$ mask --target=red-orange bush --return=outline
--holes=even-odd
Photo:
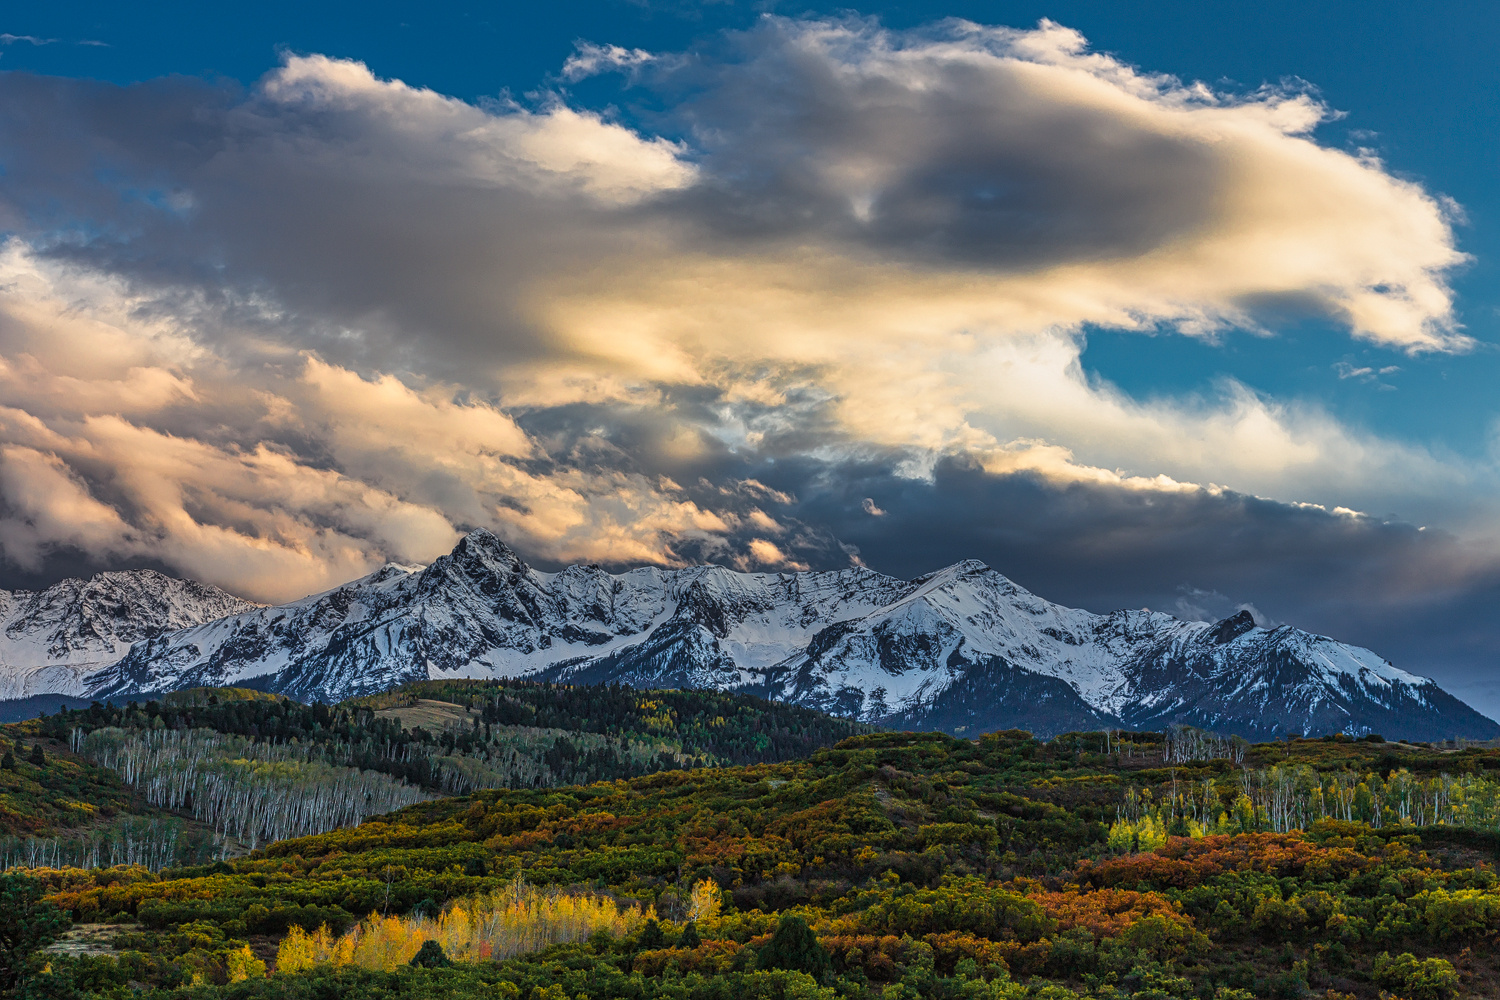
[[[1342,879],[1380,863],[1347,847],[1320,847],[1304,839],[1300,833],[1254,833],[1231,835],[1216,835],[1199,838],[1173,838],[1157,851],[1110,859],[1098,864],[1081,863],[1078,872],[1080,879],[1094,886],[1114,886],[1140,883],[1189,888],[1228,871],[1258,871],[1278,876],[1306,876],[1322,879]]]

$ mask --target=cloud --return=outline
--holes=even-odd
[[[1172,613],[1178,618],[1197,621],[1219,621],[1241,611],[1249,612],[1257,626],[1264,628],[1273,628],[1281,624],[1269,618],[1250,602],[1237,602],[1216,591],[1205,590],[1185,584],[1179,587],[1179,595],[1172,607]]]
[[[908,578],[963,558],[979,558],[1046,599],[1098,612],[1141,607],[1202,619],[1217,619],[1245,607],[1263,624],[1288,624],[1371,648],[1406,669],[1430,675],[1486,712],[1500,717],[1500,695],[1482,679],[1500,634],[1494,609],[1500,597],[1500,547],[1493,536],[1469,536],[1317,505],[1284,503],[1222,489],[1142,490],[1104,482],[1060,483],[1026,471],[992,474],[971,460],[956,457],[937,462],[927,480],[900,477],[885,460],[851,463],[833,471],[811,463],[779,463],[778,486],[798,492],[801,502],[792,514],[804,522],[823,525],[873,567]],[[880,495],[885,517],[872,519],[861,509],[863,497]]]
[[[567,198],[580,194],[609,206],[629,204],[651,193],[683,187],[693,181],[693,168],[679,159],[679,149],[666,139],[642,137],[591,112],[577,110],[555,102],[537,112],[513,105],[492,113],[430,91],[376,78],[364,64],[320,56],[293,56],[260,83],[256,104],[246,110],[261,117],[254,125],[246,122],[248,138],[265,143],[265,153],[337,155],[341,169],[353,169],[378,182],[394,174],[422,175],[428,183],[493,190],[511,188]],[[304,149],[287,149],[287,125],[310,120],[346,125],[304,140]]]
[[[791,571],[807,570],[809,565],[789,559],[772,541],[760,538],[754,538],[748,544],[748,559],[744,560],[745,567],[773,568]]]
[[[1461,262],[1439,202],[1370,160],[1318,145],[1308,133],[1331,113],[1305,92],[1269,89],[1237,96],[1140,72],[1088,49],[1078,33],[1047,22],[1032,32],[953,22],[919,32],[889,32],[868,21],[806,22],[771,19],[737,39],[728,58],[673,61],[660,66],[657,86],[693,95],[675,110],[699,152],[703,181],[681,195],[704,234],[780,256],[810,245],[831,262],[817,268],[813,254],[793,256],[823,294],[869,267],[844,297],[876,295],[875,309],[913,297],[960,311],[969,327],[1032,330],[1088,322],[1135,326],[1165,321],[1196,330],[1253,322],[1258,303],[1285,297],[1349,323],[1356,336],[1411,349],[1452,349],[1465,345],[1453,326],[1444,273]]]
[[[33,568],[64,547],[162,564],[265,600],[331,585],[390,558],[422,562],[477,524],[499,529],[539,562],[676,563],[710,559],[761,569],[865,562],[919,573],[1004,529],[1048,538],[1066,520],[1072,552],[1169,549],[1211,521],[1230,538],[1266,511],[1356,547],[1388,536],[1334,509],[1389,510],[1454,527],[1492,516],[1494,470],[1343,425],[1312,404],[1266,397],[1229,378],[1204,395],[1139,400],[1083,371],[1084,332],[1094,326],[1212,338],[1290,311],[1330,318],[1377,352],[1466,351],[1447,280],[1462,263],[1446,202],[1369,157],[1322,146],[1315,129],[1334,114],[1307,90],[1220,91],[1129,67],[1054,23],[1023,31],[956,22],[900,33],[866,20],[763,19],[755,29],[668,55],[581,44],[560,78],[624,70],[619,103],[600,111],[553,92],[529,103],[470,104],[325,55],[290,56],[249,90],[179,78],[129,87],[10,74],[0,80],[0,135],[9,136],[0,225],[11,236],[0,262],[1,545],[11,561]],[[1184,553],[1177,571],[1153,585],[1170,605],[1185,584],[1266,603],[1256,583],[1199,573]],[[959,481],[992,507],[946,507],[932,529],[912,522],[913,496],[946,497]],[[1057,518],[998,524],[1043,495]],[[1161,511],[1194,513],[1176,529]]]
[[[1397,387],[1391,383],[1382,380],[1386,377],[1402,371],[1401,365],[1390,364],[1377,367],[1370,365],[1358,366],[1346,360],[1342,360],[1331,366],[1340,381],[1352,380],[1361,384],[1372,385],[1379,391],[1385,392],[1396,391]]]
[[[56,549],[86,550],[100,563],[151,558],[180,572],[264,600],[284,600],[341,583],[389,560],[425,562],[451,547],[463,526],[500,527],[543,559],[680,562],[673,545],[715,538],[727,558],[735,508],[781,495],[757,483],[732,493],[721,517],[650,475],[541,455],[537,443],[505,413],[450,386],[427,383],[420,391],[388,375],[368,379],[304,353],[263,349],[254,366],[237,365],[185,339],[173,323],[154,318],[117,281],[40,259],[14,242],[0,258],[0,535],[0,545],[11,563],[33,571]],[[757,509],[743,519],[747,533],[780,530],[775,521]]]
[[[95,552],[118,553],[132,542],[130,529],[114,508],[95,499],[76,475],[56,455],[14,445],[0,446],[0,494],[4,495],[7,511],[0,519],[0,541],[8,558],[28,570],[40,569],[49,547],[60,544]]]
[[[576,44],[574,53],[565,61],[561,76],[566,80],[575,81],[610,71],[633,71],[656,61],[658,57],[647,51],[638,48],[630,49],[615,45],[600,45],[582,41]]]

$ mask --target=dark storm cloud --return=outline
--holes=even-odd
[[[806,495],[798,515],[830,526],[869,562],[909,576],[963,558],[983,558],[1019,583],[1055,600],[1106,610],[1147,604],[1170,611],[1184,584],[1253,601],[1274,617],[1318,601],[1377,603],[1408,597],[1415,572],[1423,582],[1453,554],[1454,538],[1411,525],[1332,513],[1321,508],[1287,504],[1226,491],[1200,489],[1166,492],[1081,483],[1057,484],[1031,474],[992,475],[958,458],[937,463],[931,482],[896,478],[888,469],[871,469],[868,475],[818,473],[818,482],[838,482],[839,490]],[[861,509],[862,498],[870,497],[886,514],[874,519]]]
[[[1163,134],[1104,105],[1046,99],[1043,92],[1058,82],[1041,79],[1035,63],[980,54],[1011,56],[1026,32],[982,36],[960,22],[898,40],[861,20],[813,28],[792,20],[766,19],[759,27],[683,59],[671,59],[636,70],[653,88],[684,98],[662,117],[692,138],[706,182],[679,196],[696,221],[723,238],[829,239],[917,262],[952,261],[975,267],[1030,271],[1061,262],[1140,254],[1210,223],[1229,178],[1218,149],[1193,133]]]
[[[1182,615],[1184,596],[1199,590],[1220,599],[1197,602],[1225,614],[1250,604],[1266,623],[1288,624],[1372,649],[1406,669],[1431,676],[1491,714],[1500,714],[1500,683],[1491,679],[1500,642],[1500,569],[1450,533],[1213,489],[1166,493],[1088,484],[1059,485],[1030,474],[992,475],[959,458],[939,462],[930,481],[894,477],[889,465],[846,466],[837,472],[808,466],[784,466],[762,478],[800,496],[790,515],[826,527],[873,568],[909,578],[964,558],[979,558],[1041,597],[1098,612],[1141,607]],[[883,513],[872,517],[862,502],[868,496]]]
[[[818,569],[840,568],[855,559],[888,574],[910,579],[963,559],[978,558],[1047,599],[1100,612],[1144,606],[1188,617],[1224,616],[1249,605],[1263,624],[1291,624],[1401,657],[1406,668],[1446,670],[1466,655],[1500,647],[1500,620],[1476,610],[1494,607],[1500,572],[1487,553],[1449,532],[1309,504],[1287,503],[1217,488],[1147,489],[1137,485],[1081,482],[1061,483],[1042,473],[989,473],[964,455],[938,459],[927,478],[904,473],[909,457],[895,450],[857,460],[819,461],[798,447],[737,450],[720,442],[684,462],[645,445],[661,418],[642,410],[633,428],[617,418],[610,451],[594,450],[595,460],[649,475],[670,474],[699,505],[712,506],[720,483],[762,482],[787,498],[769,505],[754,491],[737,492],[731,506],[742,516],[764,505],[786,529],[782,544],[789,555]],[[584,406],[534,413],[523,421],[529,431],[562,447],[584,440],[603,415]],[[731,535],[727,553],[756,534],[749,526]]]

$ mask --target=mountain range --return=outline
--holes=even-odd
[[[109,573],[31,594],[4,595],[5,645],[0,646],[0,691],[13,697],[51,692],[90,697],[124,696],[227,683],[326,701],[381,691],[416,679],[520,677],[570,682],[742,690],[883,725],[970,734],[1020,727],[1042,735],[1105,728],[1157,729],[1174,721],[1260,739],[1286,734],[1342,732],[1425,740],[1500,737],[1500,727],[1425,678],[1398,669],[1374,653],[1287,626],[1260,628],[1245,611],[1218,622],[1185,621],[1145,609],[1100,615],[1047,602],[978,561],[965,561],[911,581],[860,568],[823,572],[743,573],[716,566],[607,572],[598,566],[572,566],[556,573],[537,572],[491,532],[478,529],[426,568],[391,565],[328,592],[278,606],[254,606],[212,588],[151,573]]]

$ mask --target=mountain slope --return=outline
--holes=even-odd
[[[424,570],[391,565],[335,590],[277,607],[256,609],[145,640],[87,681],[91,693],[157,692],[192,686],[234,684],[335,701],[425,679],[530,677],[567,682],[745,690],[875,723],[968,732],[1017,727],[1043,733],[1121,725],[1151,727],[1177,720],[1248,735],[1336,731],[1418,737],[1500,737],[1500,728],[1425,679],[1399,670],[1371,652],[1290,628],[1260,629],[1244,614],[1209,625],[1142,610],[1099,615],[1046,602],[979,562],[967,561],[910,582],[863,570],[748,575],[713,566],[610,574],[595,566],[574,566],[554,575],[533,570],[491,533],[477,530]]]
[[[133,643],[256,607],[212,586],[172,578],[150,570],[100,573],[87,580],[67,579],[40,592],[0,591],[0,699],[25,698],[42,694],[82,695],[85,691],[85,676],[120,659]]]
[[[911,585],[863,569],[819,574],[739,574],[715,566],[669,571],[647,568],[612,576],[595,566],[571,567],[557,574],[536,573],[490,532],[476,530],[452,551],[421,571],[392,565],[337,589],[277,607],[258,609],[145,642],[93,680],[91,690],[104,694],[247,683],[297,695],[336,699],[430,678],[553,675],[583,682],[570,672],[617,654],[623,659],[608,679],[631,683],[724,689],[753,685],[753,672],[780,661],[832,618],[869,612]],[[651,642],[691,647],[670,670],[651,662]]]
[[[1133,727],[1152,728],[1171,722],[1231,730],[1250,737],[1307,732],[1384,732],[1421,740],[1446,739],[1457,731],[1484,732],[1494,724],[1427,679],[1399,670],[1370,651],[1285,626],[1269,630],[1257,628],[1247,611],[1217,623],[1190,623],[1143,649],[1132,661],[1124,720]]]

